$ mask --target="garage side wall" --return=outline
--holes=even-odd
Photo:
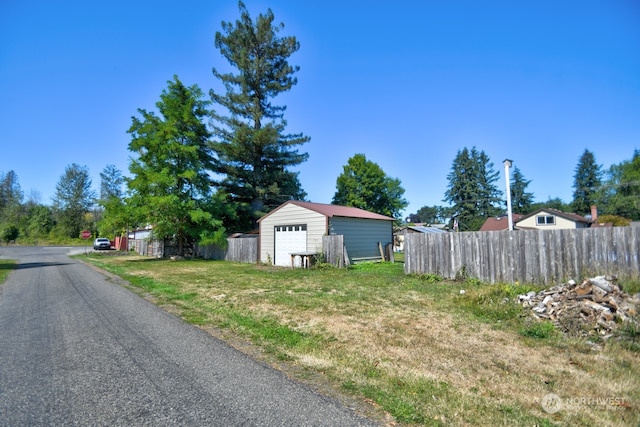
[[[273,264],[275,257],[275,253],[274,226],[307,224],[307,251],[322,252],[322,236],[327,234],[326,226],[327,222],[325,216],[321,214],[302,207],[291,204],[287,204],[275,212],[260,221],[260,262],[265,263],[269,261]]]
[[[344,244],[351,259],[355,258],[376,257],[380,256],[378,242],[382,242],[383,248],[393,241],[392,234],[392,221],[338,217],[333,217],[330,219],[329,234],[342,234],[344,237]]]

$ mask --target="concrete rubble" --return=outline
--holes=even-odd
[[[613,277],[599,276],[587,279],[579,284],[572,280],[537,293],[533,292],[518,296],[518,301],[525,307],[530,308],[533,316],[539,319],[552,321],[555,326],[569,336],[590,336],[597,335],[604,339],[611,337],[623,325],[634,324],[638,327],[640,304],[640,294],[632,296],[624,292],[615,282]]]

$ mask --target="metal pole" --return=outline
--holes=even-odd
[[[505,168],[506,190],[507,209],[508,221],[508,227],[509,231],[513,231],[513,227],[512,210],[511,205],[510,182],[510,169],[512,164],[512,160],[506,159],[503,161]]]

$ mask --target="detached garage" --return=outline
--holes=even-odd
[[[281,266],[291,266],[291,253],[322,253],[322,236],[327,235],[342,235],[350,258],[354,259],[380,256],[379,243],[385,246],[393,241],[393,218],[352,207],[289,200],[259,220],[260,236],[259,244],[260,262]]]

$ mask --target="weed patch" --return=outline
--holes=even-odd
[[[531,338],[540,339],[549,339],[557,336],[558,332],[555,327],[553,323],[549,321],[538,321],[532,320],[530,323],[521,328],[519,332],[522,336]]]

